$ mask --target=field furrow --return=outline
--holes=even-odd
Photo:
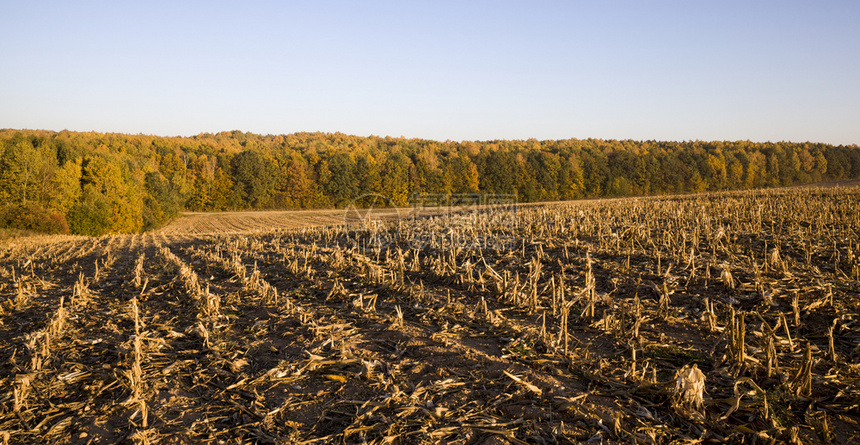
[[[374,220],[352,220],[335,211],[190,214],[163,230],[142,235],[92,238],[50,237],[16,240],[0,249],[0,377],[5,391],[0,397],[0,438],[9,433],[9,443],[429,443],[494,444],[607,442],[612,443],[854,443],[860,426],[860,245],[860,190],[835,188],[764,191],[574,202],[540,206],[419,212],[398,220],[393,209]]]

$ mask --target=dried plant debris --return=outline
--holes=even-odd
[[[186,444],[209,443],[341,444],[738,443],[860,443],[860,211],[860,188],[811,188],[575,202],[510,208],[482,208],[397,220],[388,211],[372,224],[345,226],[329,212],[312,224],[299,212],[194,215],[158,232],[131,236],[18,238],[0,247],[0,444],[81,443]]]
[[[704,403],[705,382],[706,378],[703,372],[698,368],[695,362],[692,366],[686,365],[676,373],[674,394],[673,395],[673,405],[678,412],[690,416],[694,415],[700,418]]]

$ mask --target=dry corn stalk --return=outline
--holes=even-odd
[[[152,430],[137,429],[131,436],[132,441],[137,445],[149,445],[154,443],[151,436],[157,436],[156,432]],[[143,427],[146,428],[146,426]]]
[[[773,268],[778,267],[782,264],[780,257],[779,248],[775,247],[770,251],[769,258],[769,263]]]
[[[207,284],[206,289],[203,294],[203,300],[201,306],[201,315],[208,320],[216,320],[221,317],[220,303],[221,304],[219,295],[210,293],[209,284]]]
[[[695,362],[692,366],[686,365],[676,372],[674,393],[673,394],[673,407],[679,412],[686,415],[691,416],[701,417],[704,401],[705,382],[706,378]]]
[[[766,364],[767,374],[769,378],[773,376],[774,370],[779,370],[778,356],[775,344],[775,332],[768,327],[768,331],[766,334],[766,345],[765,345],[767,365]]]
[[[141,328],[143,324],[140,317],[137,299],[136,297],[132,299],[132,311],[135,324],[135,337],[133,343],[133,361],[130,372],[126,374],[132,390],[132,395],[128,403],[137,403],[139,407],[139,411],[141,415],[141,425],[145,428],[148,424],[148,411],[146,403],[143,396],[143,373],[141,365],[143,358]]]
[[[669,314],[669,307],[670,303],[669,292],[666,282],[664,279],[660,293],[660,297],[659,301],[658,312],[659,316],[663,319],[667,318]]]
[[[28,374],[23,375],[17,375],[15,379],[15,387],[13,388],[14,410],[15,412],[19,412],[26,407],[26,402],[29,396],[31,380],[31,376]]]
[[[799,296],[798,292],[793,292],[792,306],[795,322],[795,327],[799,327],[801,322],[800,319]]]
[[[731,272],[728,267],[725,267],[721,274],[721,279],[726,289],[730,290],[735,288],[735,281]]]
[[[835,349],[834,338],[834,330],[840,320],[837,318],[833,320],[831,325],[828,329],[828,350],[831,362],[837,362],[837,357]]]
[[[704,303],[706,311],[705,315],[707,319],[710,332],[715,332],[718,330],[717,323],[717,318],[713,308],[713,304],[707,297],[704,299]]]
[[[82,271],[81,272],[73,288],[73,294],[72,299],[73,303],[75,302],[82,301],[87,293],[89,292],[87,283],[85,278]]]
[[[746,363],[745,345],[745,327],[744,314],[742,313],[738,316],[732,307],[731,330],[731,336],[729,349],[730,353],[730,358],[740,370]]]
[[[574,301],[565,302],[562,294],[561,306],[560,304],[561,313],[559,329],[559,336],[558,343],[561,343],[564,356],[568,356],[569,341],[568,320],[570,309]]]
[[[790,388],[799,396],[811,396],[812,374],[812,368],[814,364],[812,357],[810,344],[807,343],[803,361],[797,371],[790,383]]]
[[[631,349],[631,363],[630,370],[628,375],[631,379],[636,380],[637,378],[637,369],[636,371],[637,361],[636,346],[634,342],[629,342]]]
[[[257,262],[255,260],[253,270],[250,279],[248,279],[246,288],[251,289],[257,289],[259,285],[260,277],[260,272],[257,266]],[[244,266],[243,269],[244,271]]]
[[[133,283],[136,288],[140,288],[142,284],[142,281],[144,273],[143,262],[144,264],[145,257],[144,253],[140,253],[136,261],[134,270],[134,274]]]
[[[521,378],[506,371],[503,371],[504,374],[516,382],[524,386],[525,388],[539,396],[542,395],[542,390],[536,386],[526,381]]]
[[[735,381],[734,386],[734,392],[733,403],[729,410],[720,419],[721,421],[727,419],[729,416],[740,408],[741,402],[744,395],[757,395],[761,397],[760,403],[763,411],[763,416],[766,420],[770,418],[770,407],[767,401],[767,393],[751,379],[747,377],[742,377]],[[742,394],[739,390],[739,386],[745,383],[747,384],[753,389]]]
[[[835,442],[835,435],[828,422],[828,417],[826,412],[821,412],[820,415],[814,415],[807,416],[810,418],[810,422],[821,443],[830,444]]]
[[[63,334],[66,320],[66,310],[64,306],[64,298],[65,297],[61,296],[59,306],[56,313],[54,315],[50,320],[48,326],[47,335],[53,338],[61,336]]]
[[[404,317],[400,305],[396,305],[395,308],[396,314],[395,325],[399,327],[403,327]]]
[[[20,310],[26,306],[28,302],[27,294],[25,294],[24,287],[24,280],[14,280],[13,282],[17,284],[16,285],[17,290],[15,300],[15,308]],[[13,270],[13,277],[14,275],[14,268]]]
[[[783,327],[786,334],[787,339],[789,343],[789,347],[790,347],[792,351],[794,349],[794,345],[786,319],[784,315],[785,314],[780,314],[780,321]]]
[[[638,339],[640,330],[642,324],[645,320],[642,311],[642,307],[641,302],[638,296],[638,290],[637,293],[634,297],[633,308],[633,313],[635,320],[632,332],[632,336],[634,339]]]
[[[584,291],[586,293],[587,305],[583,313],[584,317],[589,321],[593,320],[595,314],[596,294],[595,278],[593,274],[592,261],[590,253],[586,253],[587,264],[586,273],[586,285]]]

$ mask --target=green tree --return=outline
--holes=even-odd
[[[388,198],[397,206],[406,206],[409,200],[411,191],[410,183],[409,172],[411,164],[407,157],[399,152],[395,152],[386,157],[382,165],[382,170],[380,186],[382,194]]]
[[[481,158],[482,164],[479,170],[481,178],[480,189],[484,192],[502,194],[516,194],[517,162],[514,154],[498,150],[488,152]]]
[[[132,233],[140,231],[143,226],[143,203],[140,188],[128,171],[125,163],[104,156],[92,155],[84,158],[82,164],[81,182],[84,200],[88,202],[92,209],[103,210],[102,199],[96,199],[94,195],[100,195],[108,204],[108,213],[107,218],[111,223],[108,231],[115,233]],[[74,232],[75,223],[68,221]]]
[[[594,197],[602,196],[605,189],[605,184],[608,179],[610,169],[608,160],[604,154],[598,150],[590,150],[582,153],[581,159],[584,175],[584,184],[585,196]]]
[[[143,207],[142,211],[143,229],[148,230],[159,227],[169,220],[174,218],[178,215],[181,205],[181,198],[178,192],[171,183],[158,172],[150,172],[145,175],[144,186],[146,192],[143,198]]]
[[[51,180],[56,164],[56,154],[45,144],[40,144],[37,140],[36,145],[29,139],[19,133],[7,141],[0,157],[0,199],[7,203],[45,202],[49,200],[52,192],[50,188]]]
[[[569,159],[560,164],[559,175],[559,194],[561,199],[574,199],[582,197],[584,187],[583,182],[584,180],[582,170],[576,157],[572,155]]]
[[[91,236],[99,236],[108,233],[113,225],[110,217],[111,211],[110,204],[105,196],[96,190],[93,185],[86,185],[83,190],[82,197],[80,201],[70,209],[67,219],[72,233]]]
[[[717,152],[716,154],[707,154],[707,162],[709,167],[710,173],[708,181],[711,190],[723,190],[727,188],[728,172],[725,158],[722,152]]]
[[[816,150],[814,157],[815,161],[815,170],[823,177],[827,173],[828,169],[828,164],[826,158],[821,150]]]
[[[274,194],[277,181],[277,170],[274,164],[260,152],[256,150],[246,150],[233,157],[231,164],[234,189],[242,204],[255,208],[263,208],[269,204]]]
[[[76,160],[67,162],[56,170],[51,182],[53,192],[50,197],[49,203],[49,207],[54,209],[65,215],[79,201],[81,194],[81,189],[80,184],[82,171],[80,160]]]
[[[367,154],[361,154],[356,157],[355,173],[358,184],[358,194],[361,195],[379,193],[381,186],[381,178],[379,172],[379,168],[374,158]]]
[[[281,173],[281,181],[278,187],[279,192],[285,196],[285,203],[289,206],[294,206],[303,208],[312,207],[314,204],[314,190],[316,186],[313,179],[313,172],[311,167],[299,153],[293,152],[279,161],[279,166]]]
[[[631,192],[631,190],[628,179],[622,176],[615,176],[608,182],[607,191],[608,196],[628,196]]]
[[[211,203],[211,209],[216,210],[226,210],[232,208],[239,204],[232,201],[232,193],[234,186],[233,182],[228,174],[223,169],[218,168],[215,173],[212,187],[210,191],[209,199]]]
[[[345,153],[341,152],[335,154],[328,159],[327,168],[330,175],[325,183],[321,183],[323,190],[326,194],[336,206],[341,207],[348,205],[353,200],[359,196],[360,188],[359,179],[357,174],[355,161],[351,153]]]
[[[447,173],[450,178],[451,188],[451,193],[478,193],[480,184],[480,176],[476,165],[465,155],[461,155],[453,158],[447,165]]]

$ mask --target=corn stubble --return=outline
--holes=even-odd
[[[57,237],[16,240],[0,248],[0,335],[4,335],[0,404],[0,438],[6,443],[508,443],[849,443],[859,441],[860,369],[860,247],[860,189],[779,190],[598,201],[447,212],[357,226],[296,224],[265,212],[182,219],[160,232],[131,236]]]

